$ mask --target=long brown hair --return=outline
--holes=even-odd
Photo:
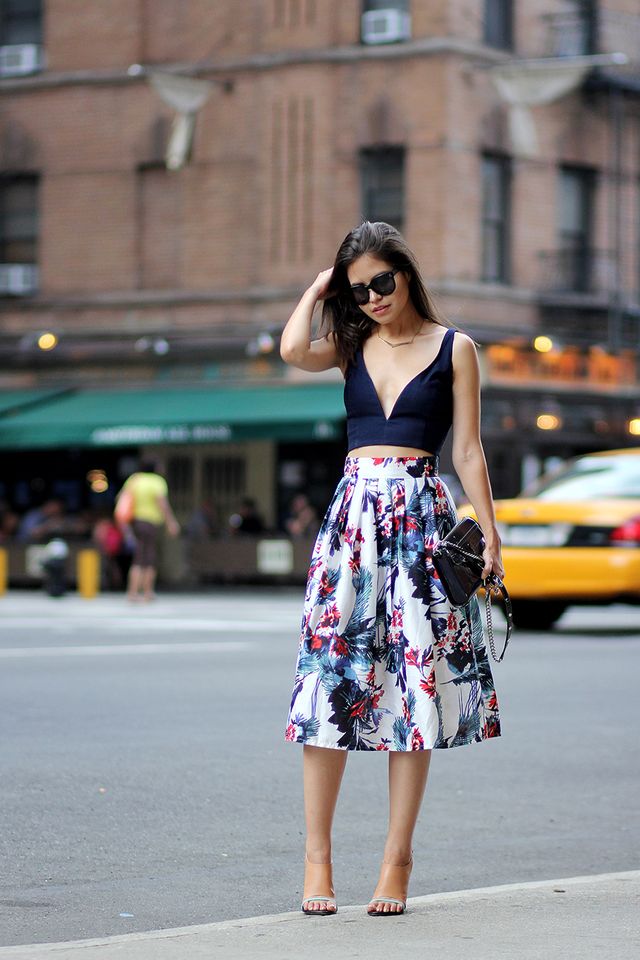
[[[446,327],[451,326],[439,314],[426,288],[415,256],[398,230],[385,222],[373,222],[365,221],[347,235],[341,244],[336,256],[328,294],[324,301],[322,312],[323,329],[328,333],[333,333],[339,362],[343,368],[352,362],[358,349],[371,333],[376,322],[366,315],[356,304],[351,291],[347,271],[348,266],[365,254],[374,255],[407,274],[409,278],[409,295],[418,315]]]

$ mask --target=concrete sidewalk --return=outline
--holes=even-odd
[[[433,957],[442,960],[596,960],[637,960],[640,955],[640,871],[493,887],[410,898],[407,915],[397,918],[368,918],[362,906],[340,907],[337,917],[309,918],[297,912],[68,943],[0,947],[0,960],[189,960],[251,960],[258,957],[276,960],[314,960],[328,956],[348,960],[366,960]]]

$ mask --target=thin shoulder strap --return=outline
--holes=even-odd
[[[438,359],[438,366],[445,367],[452,367],[452,356],[454,337],[456,330],[453,328],[447,328],[442,343]]]

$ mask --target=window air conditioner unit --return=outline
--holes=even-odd
[[[0,46],[0,76],[16,76],[29,74],[38,71],[41,67],[41,49],[39,45],[33,44],[15,44]]]
[[[368,44],[380,44],[408,40],[411,35],[411,21],[410,14],[396,9],[383,9],[365,12],[362,16],[361,25],[361,32],[362,42]]]
[[[0,264],[0,295],[12,295],[23,296],[33,293],[37,290],[38,282],[38,267],[32,264]]]

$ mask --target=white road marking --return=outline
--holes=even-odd
[[[135,655],[139,654],[178,653],[222,652],[250,648],[256,641],[229,641],[174,643],[122,644],[107,645],[103,644],[60,647],[46,647],[0,648],[0,658],[12,659],[52,657]]]

